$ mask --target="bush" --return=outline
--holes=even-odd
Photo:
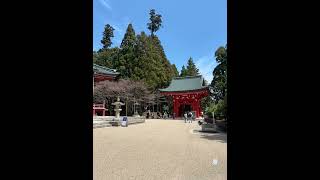
[[[210,118],[212,118],[212,112],[216,112],[217,106],[216,104],[212,103],[211,102],[207,108],[206,107],[205,114]]]
[[[224,100],[219,100],[218,103],[212,103],[207,107],[205,112],[208,117],[212,118],[212,114],[214,111],[215,116],[217,119],[221,119],[225,117],[226,113],[226,104]]]

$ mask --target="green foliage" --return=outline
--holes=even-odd
[[[216,110],[215,114],[220,117],[223,116],[225,116],[225,101],[223,100],[219,100],[216,106],[217,106],[216,109]]]
[[[110,25],[109,24],[105,25],[105,26],[103,34],[103,40],[102,38],[101,42],[103,45],[103,49],[106,49],[110,47],[112,43],[111,38],[114,37],[113,30],[114,32],[114,28]]]
[[[110,68],[113,68],[113,65],[116,60],[117,58],[118,60],[119,48],[115,47],[116,48],[106,49],[102,49],[97,52],[93,52],[93,63]]]
[[[202,98],[200,102],[201,109],[205,111],[208,106],[209,108],[210,104],[214,103],[213,102],[210,96],[208,96],[203,98]]]
[[[205,114],[209,117],[212,117],[212,112],[216,112],[217,106],[216,104],[212,103],[210,103],[209,106],[207,106],[205,110]]]
[[[186,69],[184,65],[183,65],[181,70],[180,77],[190,76],[194,76],[199,75],[199,70],[194,63],[192,58],[190,57],[187,62],[187,67]]]
[[[136,48],[137,40],[135,34],[135,32],[132,26],[132,24],[129,24],[128,26],[120,47],[119,59],[116,61],[115,62],[113,68],[117,69],[119,71],[121,79],[122,78],[131,78],[132,76],[133,67],[135,66],[136,54]]]
[[[225,102],[224,100],[220,100],[216,103],[210,103],[208,107],[207,107],[205,111],[206,115],[209,115],[207,116],[212,117],[212,113],[214,112],[215,116],[218,117],[225,117],[226,113],[226,107]]]
[[[136,39],[135,32],[131,23],[130,23],[127,28],[126,32],[120,46],[121,49],[130,49],[135,47],[136,43]]]
[[[199,70],[194,63],[192,58],[190,57],[187,63],[187,70],[186,68],[187,74],[186,72],[187,76],[194,76],[199,75]]]
[[[178,77],[179,75],[179,73],[177,69],[175,64],[172,64],[172,69],[174,77]]]
[[[212,116],[211,113],[213,112],[219,117],[225,117],[226,119],[227,111],[227,47],[220,47],[216,50],[215,54],[216,60],[218,64],[213,71],[213,79],[211,83],[211,85],[213,92],[211,95],[214,99],[213,103],[210,104],[206,110],[207,115]]]
[[[227,48],[225,47],[220,47],[216,50],[215,54],[216,60],[218,64],[213,71],[213,79],[211,83],[213,94],[212,94],[216,102],[217,102],[225,97],[227,92]]]
[[[150,36],[146,35],[146,33],[142,32],[140,34],[136,35],[132,24],[129,24],[120,46],[121,47],[110,48],[111,42],[111,37],[113,37],[113,29],[108,23],[105,27],[104,34],[102,42],[104,46],[97,52],[93,52],[93,63],[115,69],[120,73],[120,78],[132,80],[144,81],[148,87],[152,90],[168,86],[172,78],[179,75],[179,74],[175,65],[170,63],[166,56],[160,40],[154,33],[161,27],[162,22],[161,15],[155,13],[155,10],[150,10],[150,23],[148,23],[148,28],[151,32]]]
[[[161,17],[163,17],[159,14],[156,14],[154,9],[151,9],[149,14],[150,16],[150,21],[148,24],[147,22],[148,28],[151,32],[152,37],[154,34],[154,32],[158,31],[162,24],[162,20]]]
[[[180,77],[184,77],[187,76],[187,72],[185,66],[183,65],[181,70]]]
[[[170,81],[175,75],[175,71],[168,59],[167,59],[160,41],[157,36],[148,36],[143,32],[137,36],[137,59],[136,64],[133,71],[133,79],[144,80],[148,86],[152,88],[152,89],[156,89],[161,88],[168,85]]]

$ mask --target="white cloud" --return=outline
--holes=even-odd
[[[110,10],[112,10],[112,6],[111,8],[109,0],[99,0],[101,4],[105,7]]]
[[[113,24],[112,26],[115,30],[116,32],[123,33],[123,29],[118,26]]]
[[[200,74],[209,82],[207,83],[211,83],[211,82],[213,78],[213,73],[212,75],[213,70],[216,66],[217,64],[214,58],[215,57],[209,56],[203,56],[195,61],[196,66],[199,70]]]

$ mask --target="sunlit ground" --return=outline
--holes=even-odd
[[[131,125],[128,127],[116,127],[98,128],[93,130],[93,168],[94,180],[107,180],[120,179],[126,180],[130,179],[145,180],[174,180],[178,179],[185,180],[200,180],[204,179],[213,180],[227,180],[227,142],[226,134],[222,133],[214,134],[197,133],[194,129],[200,129],[198,122],[189,123],[179,120],[146,120],[146,123]],[[217,160],[217,164],[213,165],[213,160]]]

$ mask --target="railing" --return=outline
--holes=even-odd
[[[104,104],[93,104],[93,108],[104,108],[105,107]]]

